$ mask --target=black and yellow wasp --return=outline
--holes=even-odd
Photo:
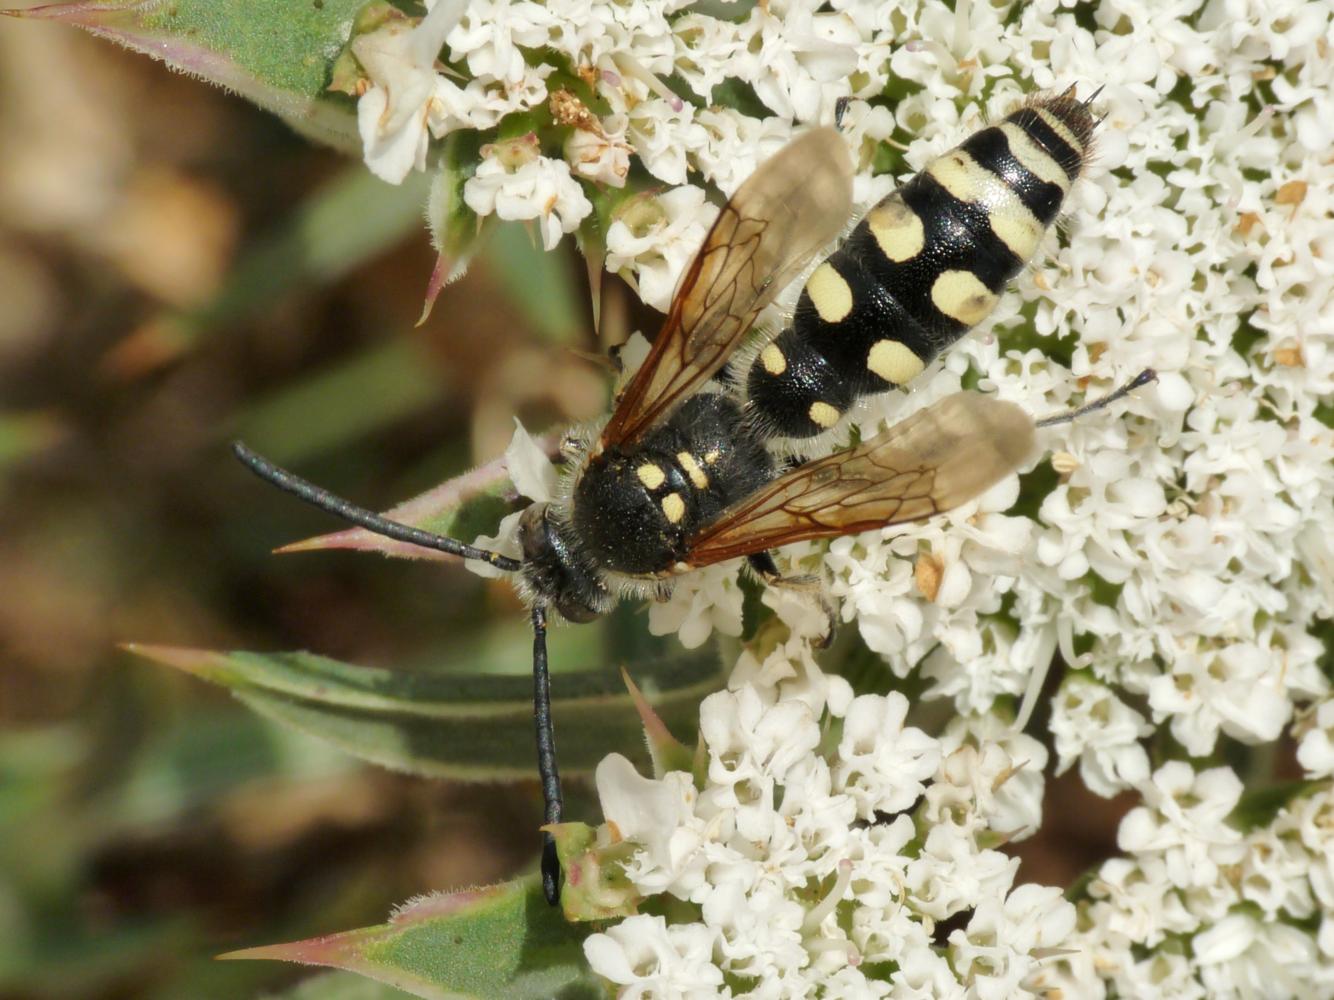
[[[770,550],[798,540],[828,538],[928,517],[966,502],[1021,465],[1033,450],[1036,422],[1020,407],[972,391],[951,395],[847,450],[788,469],[771,452],[775,440],[808,438],[835,425],[856,397],[902,385],[991,310],[1005,285],[1033,254],[1085,160],[1094,124],[1087,105],[1067,93],[1031,101],[997,125],[980,130],[871,209],[838,250],[809,274],[790,326],[757,353],[744,380],[725,369],[763,311],[843,229],[851,213],[852,166],[843,137],[828,127],[806,131],[760,167],[727,202],[680,283],[668,316],[646,359],[617,398],[610,416],[571,455],[560,500],[528,506],[520,521],[521,560],[383,519],[272,465],[238,443],[237,453],[254,471],[279,486],[373,532],[473,559],[513,573],[531,606],[538,760],[548,824],[562,820],[562,800],[550,714],[546,643],[548,613],[582,623],[608,612],[620,597],[665,592],[679,575],[743,555],[766,581],[781,581]],[[553,904],[559,897],[560,869],[549,834],[543,853],[543,887]],[[1148,372],[1109,399],[1147,380]]]

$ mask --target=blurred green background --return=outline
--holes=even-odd
[[[358,164],[312,146],[248,104],[66,27],[0,19],[0,997],[253,997],[303,978],[304,971],[271,963],[214,963],[220,951],[382,922],[392,905],[423,892],[493,882],[532,866],[540,804],[537,787],[467,786],[386,773],[260,720],[220,690],[117,650],[126,641],[231,649],[310,649],[357,664],[527,672],[530,636],[510,587],[454,569],[340,552],[270,557],[271,547],[338,526],[243,472],[225,446],[235,436],[340,493],[380,510],[501,453],[518,414],[532,430],[596,415],[606,405],[606,374],[578,352],[596,352],[584,268],[571,243],[545,256],[519,225],[497,229],[466,279],[443,291],[431,320],[414,330],[434,258],[422,220],[425,177],[395,189],[372,179]],[[602,335],[622,340],[635,308],[625,288],[607,283]],[[597,631],[577,640],[584,656],[598,657]]]

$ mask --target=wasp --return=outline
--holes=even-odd
[[[759,167],[727,202],[680,281],[673,303],[645,361],[623,387],[606,422],[576,440],[557,501],[529,505],[519,520],[520,559],[384,519],[285,471],[237,443],[236,455],[262,478],[335,515],[381,535],[487,563],[513,575],[531,610],[537,758],[547,825],[562,821],[563,805],[552,721],[546,638],[550,616],[578,623],[594,620],[625,596],[664,595],[681,574],[743,556],[767,583],[785,583],[770,553],[791,542],[840,536],[930,517],[965,503],[1023,464],[1034,448],[1036,428],[1082,414],[1082,410],[1037,422],[1019,406],[971,391],[948,396],[847,450],[790,467],[777,458],[776,439],[809,437],[836,425],[856,397],[901,385],[989,312],[1004,285],[1032,255],[1083,161],[1092,127],[1087,107],[1066,95],[1032,103],[993,127],[982,129],[878,204],[806,281],[791,324],[756,354],[745,382],[726,369],[762,312],[840,233],[852,213],[852,165],[843,137],[830,127],[807,130]],[[561,873],[553,837],[544,833],[543,890],[552,904],[559,900]],[[1153,377],[1150,371],[1084,410],[1100,407]]]

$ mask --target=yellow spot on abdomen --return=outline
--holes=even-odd
[[[958,199],[983,210],[989,216],[997,212],[1025,212],[1029,211],[1014,189],[961,149],[953,149],[929,164],[926,169],[939,185]]]
[[[683,451],[677,454],[677,461],[686,472],[693,485],[700,490],[706,489],[710,483],[707,476],[694,457],[688,452]]]
[[[853,298],[851,289],[847,282],[827,260],[813,272],[806,285],[806,290],[820,318],[826,322],[832,323],[841,322],[852,310]]]
[[[786,359],[781,350],[776,344],[770,343],[761,351],[760,360],[765,371],[772,376],[780,376],[786,371],[787,365]]]
[[[682,519],[685,512],[685,504],[683,498],[677,493],[670,493],[660,502],[664,515],[670,524],[678,524]]]
[[[991,212],[988,217],[989,224],[994,233],[1019,260],[1027,262],[1035,252],[1043,234],[1043,228],[1036,218],[1026,206],[1020,204],[1011,208],[999,208]]]
[[[841,415],[835,407],[823,401],[817,401],[811,404],[808,413],[809,418],[818,426],[826,429],[834,426],[838,421]]]
[[[940,275],[932,285],[931,294],[932,302],[940,312],[966,326],[972,327],[987,316],[994,307],[998,298],[971,271],[947,270]]]
[[[967,153],[960,149],[955,149],[934,160],[925,169],[941,186],[956,198],[964,202],[976,205],[988,211],[1007,208],[1020,202],[1018,197],[1003,180],[978,163]]]
[[[924,228],[921,218],[905,204],[900,194],[896,191],[878,204],[867,214],[866,221],[868,228],[880,249],[891,261],[901,263],[915,257],[924,248]]]
[[[921,359],[905,345],[896,341],[885,339],[875,343],[869,351],[867,366],[870,371],[891,384],[903,385],[922,372],[924,365]]]
[[[655,490],[662,486],[666,478],[664,471],[657,465],[653,463],[646,463],[639,466],[636,471],[637,476],[644,487],[650,490]]]

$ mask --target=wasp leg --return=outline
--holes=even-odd
[[[550,702],[550,687],[546,639],[547,628],[545,607],[539,604],[532,609],[533,643],[534,710],[539,775],[544,797],[546,825],[561,822],[563,814],[563,799],[557,762]],[[557,905],[560,897],[562,874],[554,836],[544,830],[541,870],[544,895],[550,905]]]
[[[826,618],[827,625],[824,637],[818,644],[820,648],[828,648],[835,638],[837,627],[837,610],[829,596],[821,578],[813,574],[804,574],[796,576],[783,576],[769,551],[747,555],[747,561],[753,571],[759,575],[767,585],[809,595],[817,601]]]

